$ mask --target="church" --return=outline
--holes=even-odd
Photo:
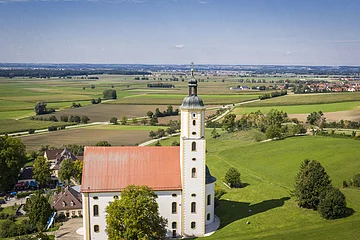
[[[197,94],[198,83],[192,70],[192,76],[188,82],[188,95],[184,99],[180,107],[181,117],[181,123],[180,146],[164,146],[92,147],[86,147],[84,154],[82,185],[81,189],[82,195],[84,236],[85,240],[100,239],[107,239],[106,228],[106,206],[112,201],[121,197],[121,192],[127,185],[147,185],[158,195],[157,201],[160,215],[167,219],[167,237],[178,237],[205,236],[213,227],[215,219],[214,210],[214,190],[216,178],[211,175],[206,163],[205,116],[205,107],[202,100]]]

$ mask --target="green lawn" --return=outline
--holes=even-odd
[[[211,130],[207,130],[207,163],[211,172],[217,179],[217,184],[225,189],[228,193],[223,196],[219,206],[216,210],[216,214],[221,220],[221,227],[216,233],[205,239],[275,239],[360,239],[360,189],[342,189],[347,199],[348,207],[355,211],[351,216],[336,220],[323,220],[316,211],[299,208],[290,193],[293,188],[294,180],[302,161],[307,158],[319,160],[325,168],[335,186],[340,187],[343,180],[348,180],[357,173],[360,173],[360,163],[357,151],[360,143],[355,140],[313,136],[295,137],[279,141],[263,142],[255,142],[251,136],[255,132],[241,132],[230,134],[221,133],[220,139],[215,140],[209,136]],[[247,186],[243,188],[229,190],[220,182],[229,167],[235,167],[240,171],[242,180]],[[172,143],[172,139],[160,142],[163,145]],[[247,220],[251,224],[246,224]]]
[[[259,109],[262,113],[266,113],[273,109],[281,110],[289,114],[308,114],[315,111],[318,112],[318,111],[327,112],[335,112],[340,111],[351,110],[355,109],[360,106],[360,101],[354,102],[331,103],[327,104],[315,104],[303,105],[281,106],[282,105],[274,106],[264,106],[252,107],[248,107],[247,108],[248,104],[242,105],[234,110],[234,113],[239,114],[244,114],[258,111]]]

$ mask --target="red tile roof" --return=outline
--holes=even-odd
[[[120,191],[130,184],[138,185],[146,185],[150,187],[154,190],[177,190],[181,189],[180,156],[180,149],[178,146],[164,147],[85,147],[83,166],[82,185],[81,192],[99,192]]]

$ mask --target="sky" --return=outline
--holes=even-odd
[[[129,64],[188,64],[192,61],[196,64],[236,64],[259,65],[269,64],[290,65],[360,65],[360,0],[0,0],[0,62],[25,63],[100,63]]]

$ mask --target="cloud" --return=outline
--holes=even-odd
[[[181,44],[173,46],[178,49],[182,49],[186,46],[184,45]]]

